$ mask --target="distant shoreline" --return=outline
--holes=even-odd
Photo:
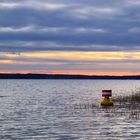
[[[106,79],[110,80],[108,79],[128,80],[140,80],[140,75],[132,76],[134,75],[130,76],[112,76],[106,75],[102,76],[94,75],[75,75],[59,74],[9,74],[1,73],[0,75],[0,79],[104,79],[108,80]]]

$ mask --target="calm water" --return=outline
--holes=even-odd
[[[113,97],[120,95],[131,94],[132,90],[140,88],[140,81],[118,80],[0,80],[0,139],[5,140],[23,140],[21,139],[30,140],[96,140],[113,140],[136,139],[136,140],[140,139],[140,119],[130,118],[129,115],[122,115],[115,113],[113,113],[112,108],[104,109],[100,107],[101,95],[101,89],[113,89]]]

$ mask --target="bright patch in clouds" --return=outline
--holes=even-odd
[[[30,26],[17,27],[19,28],[15,27],[0,27],[0,32],[14,33],[19,32],[21,33],[26,32],[30,33],[31,32],[35,32],[35,33],[39,32],[43,33],[44,32],[49,33],[47,32],[52,33],[50,32],[55,33],[61,33],[62,35],[62,32],[67,33],[65,32],[78,33],[102,33],[106,32],[106,30],[98,28],[97,29],[95,28],[87,28],[83,27],[77,28],[72,28],[70,29],[66,27],[44,27],[32,25],[28,25]]]
[[[0,8],[15,8],[19,6],[19,4],[15,3],[10,3],[0,2]]]
[[[26,53],[22,53],[21,55],[25,57],[32,58],[39,58],[48,59],[46,58],[52,59],[56,59],[60,58],[58,59],[69,60],[80,60],[85,61],[92,60],[90,61],[101,60],[128,60],[130,58],[132,60],[140,60],[140,52],[58,52],[52,51],[54,52],[48,51],[50,52],[42,52]]]
[[[26,0],[25,1],[11,2],[0,2],[0,9],[5,9],[3,8],[9,9],[26,8],[30,8],[40,10],[57,10],[62,8],[66,8],[68,6],[64,4],[54,3],[50,3],[50,2],[48,3],[47,1],[45,2],[29,0],[28,1]]]

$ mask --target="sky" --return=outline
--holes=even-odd
[[[99,75],[139,75],[140,73],[140,0],[0,0],[0,73],[38,73],[61,74],[76,74]]]

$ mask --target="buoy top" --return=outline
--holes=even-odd
[[[102,92],[111,92],[112,94],[112,90],[102,90]]]
[[[102,96],[104,97],[108,97],[112,96],[112,90],[102,90]]]

